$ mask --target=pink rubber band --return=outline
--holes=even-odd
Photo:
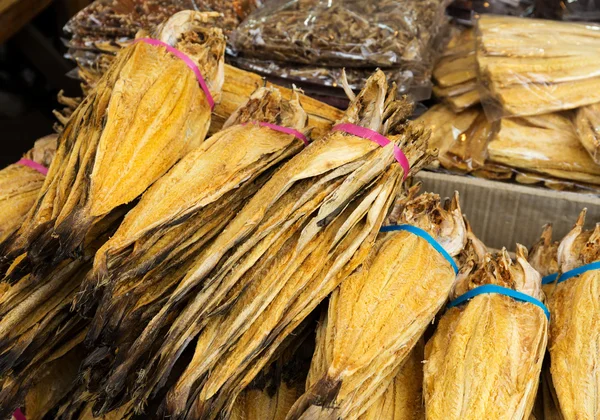
[[[26,420],[26,418],[23,413],[22,413],[20,409],[18,409],[13,413],[13,417],[17,420]]]
[[[376,131],[349,123],[343,123],[337,125],[332,128],[332,131],[340,131],[373,141],[382,147],[387,146],[390,142],[390,140]],[[394,143],[394,156],[403,169],[404,171],[404,180],[407,177],[410,170],[410,164],[406,156],[398,146]]]
[[[151,45],[156,46],[160,46],[164,47],[171,53],[182,60],[195,74],[199,84],[205,94],[211,110],[214,108],[215,104],[214,100],[206,83],[199,69],[195,63],[186,54],[164,42],[155,39],[147,38],[139,38],[135,39],[134,43],[140,42],[144,42]]]
[[[257,124],[262,127],[266,127],[276,131],[291,135],[303,141],[306,146],[308,146],[309,142],[307,138],[304,134],[299,131],[294,129],[273,124],[265,122],[252,122],[249,124]]]
[[[16,164],[27,166],[31,168],[36,170],[46,176],[48,172],[48,168],[34,161],[28,159],[24,159],[24,158],[19,160]]]

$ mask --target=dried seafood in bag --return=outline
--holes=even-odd
[[[214,241],[202,250],[185,276],[144,330],[129,349],[120,351],[120,359],[107,377],[98,412],[108,408],[126,386],[137,385],[133,394],[139,406],[162,388],[180,354],[194,337],[198,337],[195,355],[167,397],[166,412],[174,418],[212,418],[221,412],[228,413],[237,395],[254,379],[285,339],[301,322],[337,285],[345,273],[358,266],[368,253],[382,222],[402,183],[405,171],[395,160],[393,147],[380,147],[376,143],[339,131],[334,131],[314,142],[280,168],[250,200]],[[396,100],[394,86],[388,87],[383,73],[376,72],[361,93],[354,100],[340,122],[355,124],[386,134],[399,130],[390,140],[403,150],[414,172],[427,162],[426,137],[422,130],[404,124],[413,107],[403,100]],[[147,374],[138,379],[135,371],[141,369]]]
[[[279,0],[268,4],[251,14],[233,35],[233,45],[247,57],[306,64],[315,64],[342,67],[393,67],[412,62],[416,70],[429,59],[429,49],[445,19],[444,11],[449,2],[445,0],[424,0],[399,2],[394,0],[384,0],[376,2],[367,2],[351,0]]]
[[[297,419],[308,416],[357,419],[390,387],[404,362],[439,310],[443,307],[454,284],[456,273],[453,264],[424,237],[411,231],[404,230],[380,235],[366,262],[342,283],[330,298],[327,324],[325,352],[329,352],[321,377],[311,376],[312,385],[289,413],[288,419]],[[405,203],[400,219],[401,224],[422,229],[443,247],[449,256],[457,256],[463,249],[467,240],[467,231],[456,195],[444,208],[438,195],[424,194]],[[322,365],[322,361],[316,360],[317,364]]]
[[[548,319],[543,309],[539,306],[496,293],[478,294],[462,306],[449,308],[441,318],[433,337],[428,342],[425,349],[424,392],[425,406],[427,419],[528,419],[533,408],[548,335]],[[496,285],[516,291],[538,300],[542,299],[541,276],[527,263],[527,250],[517,244],[516,263],[512,262],[506,250],[494,255],[488,254],[478,261],[468,260],[459,275],[453,297],[459,296],[480,286]]]
[[[475,37],[474,30],[470,29],[457,31],[451,39],[442,54],[442,58],[438,62],[433,70],[433,77],[436,85],[433,90],[435,95],[450,105],[455,112],[460,112],[471,106],[480,102],[480,98],[477,89],[477,67]]]
[[[482,100],[487,114],[494,119],[506,116],[530,116],[571,109],[600,102],[600,26],[591,24],[567,23],[500,16],[484,15],[478,20],[477,47],[477,57],[480,85],[485,90]]]
[[[180,12],[158,27],[154,36],[163,42],[171,44],[188,57],[189,63],[168,52],[166,48],[139,42],[121,51],[108,71],[93,90],[77,108],[60,136],[58,149],[33,211],[29,214],[15,239],[3,245],[5,259],[11,260],[26,251],[30,260],[36,262],[49,257],[57,260],[74,255],[90,231],[115,209],[134,200],[188,151],[201,144],[208,129],[211,109],[209,98],[188,64],[197,66],[213,93],[217,98],[223,81],[223,58],[225,41],[220,29],[206,28],[216,16],[210,13]]]
[[[574,118],[576,130],[582,145],[588,152],[595,163],[600,164],[600,103],[582,107],[577,110]]]
[[[581,214],[575,226],[560,243],[556,256],[554,246],[545,243],[537,246],[544,250],[548,260],[555,256],[558,262],[558,281],[548,284],[548,304],[552,317],[549,346],[551,365],[552,382],[556,391],[561,413],[565,420],[584,418],[594,418],[598,411],[598,391],[600,383],[595,371],[597,354],[596,345],[600,331],[597,326],[599,313],[595,297],[595,291],[600,283],[600,272],[590,267],[589,271],[584,270],[578,275],[569,271],[600,260],[600,225],[593,230],[584,230],[585,209]]]
[[[536,173],[546,174],[557,178],[597,185],[600,184],[600,167],[591,158],[580,142],[572,122],[567,116],[558,113],[529,117],[500,120],[500,128],[489,143],[487,148],[489,162],[503,165]]]
[[[438,161],[444,168],[464,172],[470,172],[484,168],[486,164],[487,150],[488,144],[494,134],[498,130],[498,125],[488,121],[480,108],[471,108],[457,114],[444,104],[436,104],[416,120],[432,130],[430,143],[431,147],[435,147],[439,150]]]
[[[303,141],[289,132],[285,133],[261,124],[277,124],[302,136],[307,117],[296,96],[289,101],[282,98],[280,92],[273,88],[259,88],[244,106],[237,110],[226,124],[226,128],[208,139],[199,147],[186,155],[166,174],[146,191],[138,203],[126,216],[114,235],[96,253],[93,272],[88,276],[77,299],[79,307],[94,303],[94,289],[102,285],[105,289],[87,338],[88,345],[105,346],[122,352],[126,340],[135,340],[137,330],[152,318],[163,301],[186,274],[191,259],[214,239],[254,193],[263,185],[276,168],[305,147]]]
[[[45,176],[40,170],[49,166],[56,148],[56,136],[50,135],[36,141],[33,148],[24,155],[25,159],[0,170],[0,242],[6,239],[18,229],[34,203],[44,182]],[[41,166],[36,170],[36,164]]]

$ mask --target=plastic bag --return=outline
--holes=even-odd
[[[600,0],[537,0],[535,5],[536,9],[536,16],[549,19],[556,19],[576,21],[600,21]]]
[[[600,25],[560,22],[502,16],[483,15],[479,20],[477,26],[477,56],[479,90],[486,114],[493,120],[508,116],[531,116],[572,109],[595,103],[600,102]]]
[[[245,57],[311,65],[342,67],[395,67],[410,63],[418,64],[430,61],[429,50],[445,21],[445,9],[450,0],[381,0],[375,1],[353,0],[275,0],[250,15],[234,34],[232,41],[234,48]]]

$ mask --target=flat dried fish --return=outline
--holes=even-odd
[[[36,203],[20,230],[18,239],[3,246],[5,259],[15,258],[25,250],[32,261],[41,261],[51,256],[56,260],[74,255],[94,226],[115,209],[134,200],[171,167],[185,153],[202,143],[210,122],[210,105],[194,74],[183,61],[162,48],[140,42],[123,50],[95,88],[77,108],[60,136],[57,153]],[[153,36],[175,46],[197,64],[214,96],[218,98],[223,80],[223,58],[225,41],[220,29],[206,28],[215,17],[212,13],[180,12],[158,27]]]
[[[128,383],[138,383],[134,395],[139,407],[163,386],[181,352],[194,337],[198,336],[195,356],[167,398],[167,412],[173,416],[209,417],[231,410],[235,398],[254,378],[271,358],[279,346],[321,300],[336,287],[340,271],[352,270],[368,253],[382,221],[401,184],[403,170],[394,160],[392,147],[381,147],[362,138],[336,131],[313,143],[278,170],[215,239],[198,254],[191,268],[129,350],[123,350],[106,381],[105,390],[98,405],[98,413],[108,409]],[[386,133],[399,129],[401,134],[391,137],[404,151],[415,171],[428,161],[423,132],[410,126],[401,127],[413,108],[406,102],[396,100],[394,87],[388,88],[383,72],[376,72],[362,92],[353,101],[342,120]],[[136,372],[141,368],[146,374],[138,379]],[[156,342],[163,330],[165,339]],[[195,384],[202,379],[202,390]]]
[[[560,114],[548,114],[539,116],[500,120],[499,130],[488,144],[488,154],[489,162],[525,170],[531,172],[545,174],[558,178],[592,184],[600,184],[600,167],[590,157],[588,153],[581,144],[571,121],[567,116]]]
[[[327,414],[321,416],[329,419],[331,407],[335,407],[334,418],[357,419],[386,392],[426,328],[446,301],[455,281],[455,273],[450,263],[424,239],[407,231],[381,234],[364,264],[343,281],[330,300],[326,332],[321,335],[327,337],[326,349],[320,353],[327,353],[325,368],[320,377],[311,376],[311,386],[290,412],[289,420],[318,415],[314,406],[322,407]],[[427,230],[451,255],[459,255],[467,241],[467,231],[456,195],[446,208],[442,207],[440,197],[434,194],[424,194],[405,203],[399,222]],[[323,361],[317,358],[316,363],[323,367]]]
[[[533,408],[548,335],[548,319],[541,308],[530,303],[519,302],[507,296],[496,294],[482,294],[474,297],[464,305],[448,309],[441,319],[433,336],[427,344],[425,349],[424,394],[427,419],[528,419]],[[516,290],[538,299],[543,299],[540,274],[529,265],[525,248],[518,244],[516,256],[517,260],[514,264],[505,250],[493,255],[488,254],[479,260],[470,260],[463,266],[452,297],[456,297],[480,285],[493,284]]]
[[[574,121],[578,136],[583,146],[588,152],[595,163],[600,164],[600,104],[592,104],[594,105],[585,106],[578,109],[574,118]]]
[[[478,21],[477,44],[477,58],[481,86],[485,88],[483,102],[488,110],[488,114],[496,118],[503,116],[530,116],[571,109],[600,102],[600,40],[598,26],[590,24],[566,23],[501,16],[484,15]]]

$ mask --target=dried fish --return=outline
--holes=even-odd
[[[500,128],[488,145],[488,156],[489,162],[504,165],[531,172],[544,174],[552,177],[598,185],[600,181],[600,167],[594,162],[581,144],[571,121],[567,116],[560,114],[548,114],[539,116],[510,119],[504,119],[500,121]]]
[[[194,260],[193,265],[151,321],[128,350],[120,350],[119,359],[108,376],[98,408],[99,413],[111,407],[127,384],[137,384],[134,393],[139,408],[163,386],[181,352],[197,335],[196,354],[167,397],[167,411],[171,416],[209,417],[231,410],[235,398],[262,369],[279,346],[321,300],[336,287],[344,272],[352,270],[366,257],[381,224],[402,183],[403,169],[394,160],[392,147],[382,147],[353,135],[335,131],[312,144],[277,171],[215,239]],[[360,95],[353,100],[341,122],[360,124],[386,134],[395,129],[401,133],[390,138],[403,149],[415,172],[428,160],[423,132],[409,125],[401,127],[413,108],[406,102],[396,100],[393,87],[388,88],[383,72],[376,72]],[[146,373],[142,379],[135,372],[141,368]],[[161,333],[165,334],[162,340],[155,342]]]
[[[60,136],[57,153],[33,210],[27,217],[15,241],[3,245],[4,260],[12,260],[26,250],[28,259],[36,262],[51,258],[58,260],[77,254],[88,233],[115,209],[134,200],[188,151],[202,143],[210,122],[210,104],[195,75],[184,62],[163,48],[139,42],[123,50],[95,88],[78,107]],[[214,13],[180,12],[158,27],[154,36],[175,46],[197,64],[214,96],[218,98],[223,80],[223,58],[225,41],[220,29],[205,28],[215,17]]]
[[[549,294],[548,302],[552,317],[549,346],[551,361],[552,380],[564,419],[593,418],[598,413],[598,391],[600,383],[595,372],[597,353],[595,348],[599,331],[596,324],[599,311],[594,296],[594,291],[599,283],[600,273],[596,270],[584,272],[580,275],[558,283],[547,285],[552,290]],[[600,260],[600,225],[591,231],[584,230],[585,211],[583,211],[574,227],[559,244],[557,256],[559,273],[565,273],[572,269]],[[545,246],[548,259],[552,258],[555,247]]]
[[[600,104],[592,104],[594,105],[585,106],[578,109],[575,116],[575,125],[579,139],[584,148],[586,149],[595,163],[600,164]]]
[[[33,205],[44,182],[45,176],[40,171],[21,163],[17,163],[0,170],[0,242],[4,241],[18,229]],[[56,147],[56,136],[50,135],[36,141],[33,148],[24,155],[24,159],[34,162],[44,167],[48,167],[54,155]]]
[[[600,102],[600,43],[599,26],[590,24],[565,23],[503,16],[483,15],[478,21],[477,43],[478,47],[477,56],[481,84],[486,90],[483,99],[488,115],[497,118],[504,116],[530,116],[571,109]]]
[[[303,416],[332,415],[336,418],[357,419],[367,411],[389,388],[415,345],[447,299],[456,279],[453,267],[426,239],[405,230],[381,235],[364,264],[343,282],[330,298],[325,336],[325,350],[319,353],[328,355],[323,359],[317,356],[315,362],[320,368],[311,370],[311,386],[290,412],[289,419],[299,419]],[[446,208],[442,207],[440,197],[434,194],[424,194],[405,203],[399,222],[423,229],[439,242],[450,255],[459,255],[467,241],[467,231],[456,195]],[[322,371],[318,377],[314,374],[318,370]]]
[[[442,317],[433,336],[425,347],[424,394],[427,419],[528,419],[533,408],[548,335],[548,320],[542,308],[530,303],[521,302],[500,294],[479,294],[462,306],[450,308]],[[470,260],[463,266],[452,297],[459,296],[481,285],[496,285],[519,291],[539,300],[543,298],[540,275],[527,263],[527,250],[517,244],[516,263],[512,262],[506,250],[494,255],[487,254],[480,260]]]

